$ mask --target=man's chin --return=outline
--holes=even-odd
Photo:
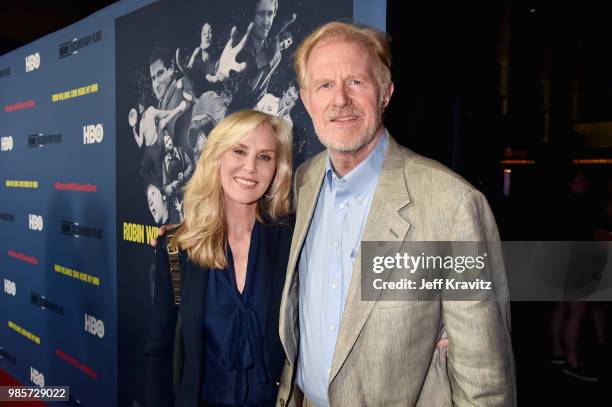
[[[267,38],[269,31],[270,30],[259,30],[254,34],[256,34],[255,37],[261,40],[263,40]]]

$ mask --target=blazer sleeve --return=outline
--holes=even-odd
[[[454,217],[451,235],[451,241],[469,241],[486,243],[487,247],[494,298],[481,300],[443,301],[442,306],[443,318],[449,339],[448,362],[448,371],[452,389],[453,404],[460,406],[512,406],[516,404],[514,365],[510,336],[510,320],[508,294],[505,272],[499,246],[499,238],[494,218],[485,197],[478,190],[471,190],[466,193],[458,207]]]
[[[173,374],[172,363],[174,339],[177,315],[177,308],[174,303],[165,237],[160,236],[157,241],[153,274],[152,295],[152,315],[148,341],[145,349],[146,365],[146,406],[173,406]]]
[[[298,194],[299,188],[301,184],[300,183],[301,180],[299,179],[303,163],[295,171],[292,186],[292,207],[293,211],[297,211]]]

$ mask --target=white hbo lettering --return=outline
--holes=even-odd
[[[83,144],[88,144],[101,143],[103,140],[104,133],[102,124],[96,124],[94,125],[87,125],[83,126]]]
[[[4,136],[6,137],[1,137],[0,140],[1,151],[11,151],[13,148],[13,140],[12,136]]]
[[[13,282],[7,279],[4,279],[4,292],[8,294],[14,296],[16,295],[16,284]]]
[[[45,379],[43,374],[37,371],[35,368],[31,367],[30,369],[31,377],[31,381],[35,384],[40,387],[44,387],[45,383]]]
[[[44,226],[43,219],[41,215],[37,215],[29,214],[29,229],[37,231],[42,231]]]
[[[37,51],[36,53],[29,55],[25,57],[25,68],[26,72],[30,72],[40,67],[40,55]]]
[[[101,319],[97,319],[93,316],[85,314],[85,331],[100,338],[103,338],[105,333],[104,324]]]

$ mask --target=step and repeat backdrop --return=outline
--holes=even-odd
[[[150,267],[154,253],[147,243],[161,224],[181,222],[182,214],[181,186],[189,179],[211,129],[233,111],[252,108],[284,118],[293,126],[295,164],[301,163],[321,150],[301,101],[292,66],[292,56],[298,43],[317,25],[333,19],[357,19],[384,27],[384,1],[318,0],[157,1],[122,1],[66,28],[0,57],[0,285],[0,367],[26,385],[70,386],[70,401],[62,404],[90,406],[143,406],[144,383],[144,348],[147,338],[151,299]]]

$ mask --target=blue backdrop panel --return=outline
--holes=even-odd
[[[114,18],[148,2],[141,1],[122,4],[108,8],[82,21],[1,57],[0,62],[0,135],[2,141],[0,160],[0,283],[3,288],[0,298],[0,366],[25,384],[70,386],[71,404],[107,406],[117,404],[117,309],[116,242],[114,227],[116,218],[115,101],[115,47]]]

